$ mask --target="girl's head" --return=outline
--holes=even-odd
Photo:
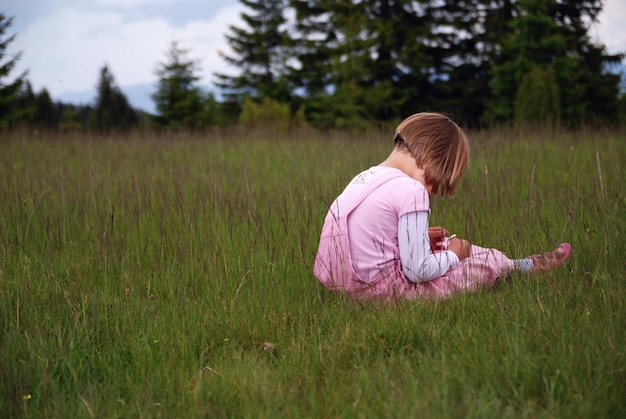
[[[469,149],[467,138],[459,126],[446,116],[438,113],[418,113],[408,117],[397,126],[395,134],[395,148],[402,148],[406,147],[415,160],[418,166],[424,170],[425,181],[432,189],[432,194],[452,195],[457,184],[468,167]]]

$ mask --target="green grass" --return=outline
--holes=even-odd
[[[471,137],[472,158],[469,172],[454,199],[434,198],[431,225],[441,225],[479,245],[497,247],[513,258],[551,249],[562,241],[571,241],[575,252],[565,267],[537,276],[515,274],[495,288],[442,301],[383,303],[353,301],[326,293],[311,272],[326,207],[357,172],[384,159],[391,148],[391,133],[343,134],[232,132],[196,136],[111,138],[69,135],[64,138],[41,138],[27,133],[3,135],[0,144],[0,412],[9,417],[505,417],[517,418],[618,417],[626,416],[626,303],[624,298],[626,217],[626,135],[622,132],[582,131],[551,136],[507,131],[479,133]]]

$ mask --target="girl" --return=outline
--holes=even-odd
[[[480,247],[455,237],[448,237],[448,231],[441,227],[428,228],[429,196],[433,194],[452,195],[468,164],[469,151],[467,139],[462,130],[446,116],[436,113],[419,113],[406,118],[396,129],[393,150],[385,161],[357,175],[332,204],[325,219],[314,267],[314,275],[331,291],[342,291],[358,298],[378,297],[389,298],[445,298],[457,293],[492,286],[511,271],[533,272],[550,269],[564,263],[571,254],[571,246],[565,242],[553,251],[523,259],[511,260],[498,250]]]

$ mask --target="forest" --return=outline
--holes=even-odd
[[[217,91],[199,86],[200,69],[180,40],[173,40],[155,71],[159,79],[152,96],[156,110],[154,115],[132,108],[107,65],[101,68],[93,103],[86,105],[55,102],[45,88],[34,93],[27,74],[11,74],[21,54],[11,50],[11,42],[19,35],[10,31],[13,17],[0,12],[0,127],[7,129],[26,126],[33,129],[70,131],[121,132],[139,128],[192,130],[241,125],[309,126],[320,129],[354,129],[377,123],[393,123],[410,113],[427,110],[443,111],[464,125],[475,128],[519,124],[547,124],[551,126],[577,127],[586,124],[616,125],[626,118],[623,54],[612,54],[590,37],[590,28],[602,9],[602,0],[422,0],[340,0],[240,0],[245,7],[241,26],[231,26],[225,36],[233,53],[221,57],[236,70],[234,75],[212,74]]]

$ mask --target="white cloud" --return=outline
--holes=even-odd
[[[233,24],[240,25],[239,13],[242,9],[239,5],[221,9],[210,22],[203,20],[197,20],[189,22],[185,27],[174,35],[174,39],[181,40],[185,46],[190,50],[189,54],[191,58],[196,58],[200,61],[201,71],[203,77],[203,81],[207,84],[211,84],[213,80],[213,73],[217,72],[224,73],[232,72],[230,68],[220,56],[220,52],[230,53],[230,49],[226,42],[225,36],[228,31],[228,27]]]
[[[626,3],[622,0],[606,0],[602,11],[598,18],[599,22],[593,28],[592,33],[607,49],[611,53],[626,53]]]
[[[176,0],[91,0],[90,5],[96,8],[115,7],[126,9],[132,9],[144,7],[151,7],[167,5],[176,5]]]
[[[74,9],[63,9],[50,16],[36,20],[24,30],[20,31],[15,41],[15,49],[24,51],[15,74],[29,68],[29,77],[36,91],[45,87],[54,98],[67,92],[95,89],[101,66],[106,63],[120,86],[144,83],[155,83],[154,71],[159,62],[165,59],[164,52],[172,40],[178,40],[189,49],[189,58],[199,58],[201,69],[202,84],[211,84],[212,72],[227,71],[226,65],[217,53],[217,49],[227,49],[224,35],[228,26],[238,21],[241,8],[238,4],[221,9],[209,19],[200,19],[187,22],[183,27],[174,27],[165,18],[125,21],[126,15],[118,12],[82,11]]]

